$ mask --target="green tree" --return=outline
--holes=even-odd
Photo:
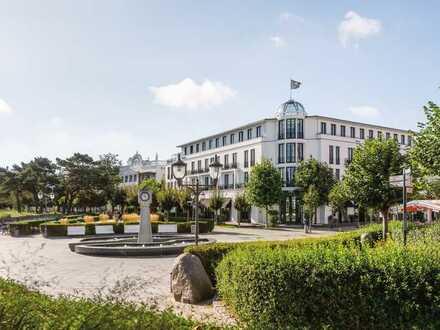
[[[328,201],[328,196],[331,189],[336,182],[332,169],[324,162],[320,162],[311,158],[301,162],[298,167],[295,174],[295,180],[296,186],[303,188],[304,192],[307,192],[312,185],[318,192],[319,197],[320,205],[326,204]]]
[[[355,203],[363,207],[370,207],[381,211],[383,218],[383,236],[385,240],[388,229],[388,218],[389,208],[398,201],[401,196],[400,190],[391,186],[389,180],[390,176],[401,173],[403,164],[403,157],[400,153],[398,143],[394,140],[389,140],[371,139],[356,148],[354,152],[353,159],[346,171],[344,179],[350,196]]]
[[[191,197],[192,193],[189,189],[182,188],[184,189],[179,189],[177,192],[177,199],[180,209],[185,212],[186,210],[187,216],[187,221],[190,221],[191,209],[191,207],[189,203],[192,199]]]
[[[277,168],[275,168],[269,160],[263,158],[262,162],[256,165],[251,169],[250,178],[245,191],[248,199],[250,203],[258,207],[265,209],[266,213],[266,228],[268,225],[269,207],[278,203],[282,195],[282,178]]]
[[[210,197],[208,200],[208,206],[214,213],[214,221],[216,225],[218,222],[218,211],[222,208],[224,201],[224,199],[220,192],[217,189]]]
[[[15,202],[15,206],[19,213],[22,211],[22,207],[23,197],[25,190],[22,174],[23,169],[18,165],[13,165],[12,169],[4,168],[0,169],[0,173],[2,178],[1,186],[1,190],[2,194],[12,196]]]
[[[46,196],[52,192],[52,188],[57,184],[58,178],[56,173],[57,167],[53,162],[46,158],[42,157],[38,157],[28,163],[22,163],[22,170],[21,174],[23,181],[24,189],[32,195],[34,205],[39,208],[40,212],[43,212],[43,207],[47,201],[39,200],[38,195],[40,191]]]
[[[117,187],[114,192],[112,196],[111,202],[112,208],[113,208],[112,213],[114,213],[114,207],[119,206],[121,211],[121,214],[123,214],[126,206],[127,206],[128,202],[128,198],[127,191],[122,187]]]
[[[420,131],[415,135],[414,144],[410,151],[411,164],[414,171],[418,172],[423,176],[429,175],[430,176],[440,176],[440,107],[433,102],[429,102],[423,109],[426,117],[426,123],[419,123],[419,127]]]
[[[251,205],[246,197],[246,195],[247,194],[243,193],[236,196],[234,202],[234,206],[235,208],[239,213],[237,218],[238,226],[240,226],[240,222],[241,218],[243,215],[248,213],[251,208]]]
[[[304,202],[304,212],[306,217],[309,221],[309,224],[313,223],[314,219],[316,215],[316,210],[321,204],[321,198],[318,190],[314,185],[310,185],[307,190],[304,194],[303,200]]]
[[[99,159],[96,164],[96,169],[93,170],[97,173],[96,181],[92,183],[94,184],[94,190],[98,190],[101,196],[105,199],[105,203],[110,202],[112,208],[112,212],[114,211],[113,198],[122,180],[119,174],[119,167],[121,163],[118,159],[117,155],[109,153],[101,155]]]
[[[177,206],[177,199],[175,190],[171,188],[166,187],[158,192],[156,195],[157,195],[157,200],[161,208],[165,213],[165,220],[168,221],[169,219],[169,213],[173,207]]]
[[[346,206],[350,202],[350,198],[349,193],[344,180],[335,184],[332,188],[329,194],[329,204],[334,212],[339,212],[342,217],[342,221],[346,221],[347,217]]]

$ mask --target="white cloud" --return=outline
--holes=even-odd
[[[338,31],[339,39],[342,45],[345,47],[352,41],[357,45],[357,42],[361,39],[369,37],[374,35],[379,34],[382,29],[382,24],[379,20],[370,18],[362,17],[353,11],[346,12],[345,19],[339,24]]]
[[[362,117],[377,117],[380,113],[380,112],[377,108],[370,106],[354,106],[349,108],[350,112],[354,115]]]
[[[233,97],[237,94],[233,89],[221,82],[214,82],[207,80],[200,84],[198,84],[189,78],[187,78],[177,83],[159,87],[150,87],[149,89],[153,94],[155,103],[165,106],[179,108],[187,108],[194,109],[215,106],[223,104],[227,100]]]
[[[279,15],[279,21],[283,23],[288,21],[292,20],[302,23],[306,22],[304,21],[306,20],[302,17],[297,15],[292,14],[289,12],[284,12]]]
[[[13,110],[4,100],[0,99],[0,114],[9,114],[13,112]]]
[[[281,48],[287,46],[287,43],[283,37],[276,35],[275,36],[271,36],[270,39],[274,46],[274,47],[279,48]]]

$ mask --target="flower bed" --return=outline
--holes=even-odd
[[[85,223],[77,219],[72,219],[67,223],[63,221],[58,221],[42,223],[40,226],[40,230],[44,237],[69,236],[96,235],[96,227],[108,226],[112,226],[113,232],[109,232],[106,234],[136,234],[138,231],[139,221],[112,222],[108,221],[91,223]],[[191,233],[191,225],[194,225],[194,222],[190,223],[186,222],[165,222],[152,222],[151,224],[153,233],[166,232],[163,230],[159,230],[159,226],[164,226],[175,225],[176,233]],[[212,220],[211,222],[199,221],[199,233],[207,233],[212,231],[214,227]],[[69,230],[69,227],[84,227],[84,230],[75,229],[75,228]],[[128,232],[128,229],[135,229],[137,230]]]

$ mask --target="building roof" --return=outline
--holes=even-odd
[[[389,127],[373,124],[358,122],[342,119],[331,117],[317,115],[313,115],[311,116],[307,116],[307,118],[311,118],[322,119],[332,121],[336,121],[345,123],[353,125],[358,125],[367,126],[373,128],[378,128],[388,130],[393,130],[408,133],[412,133],[414,132],[408,129],[407,130]]]
[[[203,142],[204,140],[208,140],[212,138],[218,137],[222,135],[228,134],[237,131],[242,130],[251,126],[264,123],[265,121],[272,120],[276,120],[276,118],[264,118],[264,119],[246,124],[232,129],[215,134],[211,135],[195,140],[190,141],[186,143],[177,146],[177,148],[178,148],[191,144],[193,144],[199,142]]]

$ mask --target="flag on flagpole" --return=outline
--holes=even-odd
[[[294,89],[298,89],[300,86],[301,84],[302,83],[291,79],[290,84],[291,87],[289,88]]]

